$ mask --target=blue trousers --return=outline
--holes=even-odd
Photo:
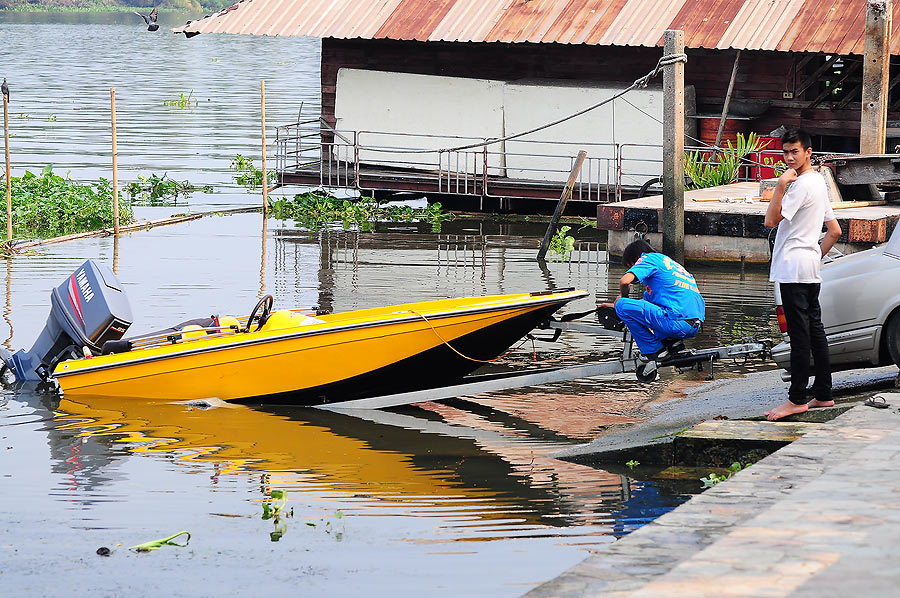
[[[615,304],[615,310],[620,319],[625,323],[632,335],[642,355],[658,352],[663,348],[663,339],[682,339],[694,337],[700,328],[687,323],[684,319],[670,316],[666,309],[648,301],[625,298],[619,298]]]

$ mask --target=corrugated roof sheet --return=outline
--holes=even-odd
[[[835,53],[844,54],[863,54],[866,0],[364,0],[242,0],[230,8],[177,29],[186,33],[223,33],[353,39],[381,39],[464,42],[547,43],[635,46],[659,46],[665,29],[684,29],[686,47]],[[900,25],[893,29],[891,52],[900,54]],[[893,3],[893,21],[900,24],[900,0]]]

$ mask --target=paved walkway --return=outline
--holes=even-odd
[[[622,598],[655,597],[779,597],[830,598],[900,596],[900,431],[900,393],[882,393],[892,405],[890,409],[877,409],[860,405],[617,542],[559,576],[528,593],[527,598],[569,598],[595,596]]]

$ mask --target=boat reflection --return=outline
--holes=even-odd
[[[279,407],[268,411],[230,404],[209,410],[176,403],[135,400],[111,404],[107,398],[79,397],[75,400],[62,398],[54,411],[53,427],[58,438],[69,438],[72,445],[82,445],[74,459],[69,451],[57,452],[76,480],[80,476],[101,483],[110,476],[99,470],[126,455],[161,455],[191,469],[199,462],[212,464],[215,484],[228,475],[261,475],[262,501],[275,489],[287,490],[292,498],[300,493],[331,499],[343,512],[362,514],[398,514],[445,518],[440,527],[453,528],[466,539],[559,535],[613,535],[616,525],[616,513],[627,504],[632,490],[626,478],[593,468],[550,458],[548,454],[564,445],[499,425],[472,413],[464,416],[454,408],[414,409],[406,413],[367,412],[361,417],[311,409]],[[79,460],[90,455],[99,469]],[[600,527],[565,531],[569,528],[589,525]]]

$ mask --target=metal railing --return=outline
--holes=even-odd
[[[407,186],[443,194],[504,198],[552,197],[566,181],[578,151],[584,149],[588,155],[576,181],[571,200],[603,203],[621,200],[623,189],[636,189],[662,175],[662,145],[595,143],[522,139],[492,143],[490,138],[462,137],[370,131],[347,131],[333,128],[321,117],[278,127],[276,137],[276,168],[279,173],[302,173],[308,179],[313,177],[322,188],[388,189],[397,190]],[[764,150],[750,154],[738,171],[738,181],[749,181],[774,176],[773,166],[781,159],[781,151]],[[686,152],[699,151],[704,163],[714,163],[723,149],[708,147],[685,147]],[[390,186],[378,186],[389,180]]]

